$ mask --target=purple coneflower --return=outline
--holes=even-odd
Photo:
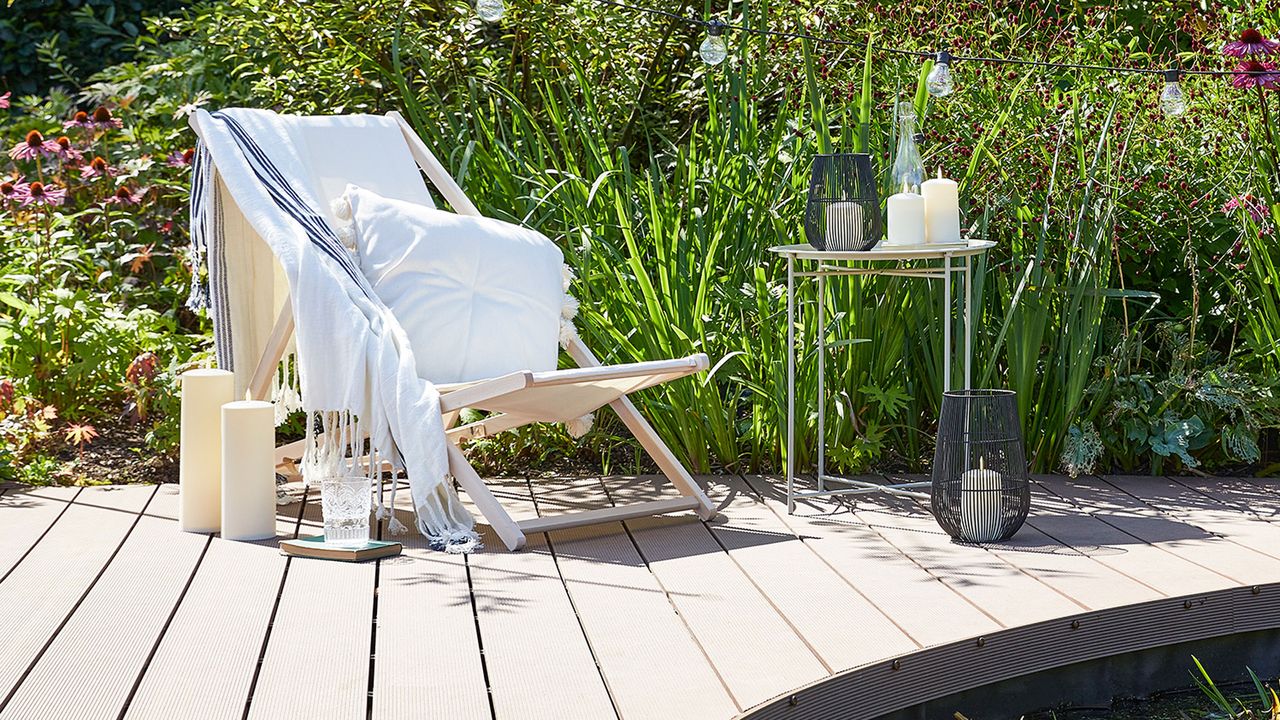
[[[63,129],[79,128],[84,129],[92,127],[91,119],[88,113],[84,111],[79,111],[74,114],[72,119],[64,122]]]
[[[1222,51],[1224,55],[1235,57],[1243,57],[1257,55],[1271,55],[1280,52],[1280,42],[1264,38],[1259,31],[1252,27],[1243,31],[1238,40],[1226,44]]]
[[[118,129],[122,127],[122,122],[118,119],[113,117],[111,111],[104,106],[99,106],[92,114],[90,121],[91,127],[102,129]]]
[[[74,148],[72,141],[66,136],[60,136],[54,141],[58,147],[57,156],[66,163],[77,163],[82,159],[82,155],[80,151]]]
[[[46,140],[38,130],[31,130],[23,140],[10,149],[9,156],[15,159],[31,159],[46,156],[56,155],[61,150],[55,141]]]
[[[25,198],[27,185],[19,180],[7,180],[0,183],[0,200],[14,204],[20,204]]]
[[[126,185],[117,189],[113,195],[105,200],[106,203],[130,206],[140,204],[142,200],[142,195]]]
[[[115,174],[115,169],[110,166],[105,159],[100,156],[95,156],[92,160],[81,168],[81,177],[85,180],[92,180],[109,176]]]
[[[66,190],[52,185],[47,185],[38,181],[34,181],[27,186],[25,196],[21,202],[24,207],[33,205],[40,206],[55,206],[60,205],[66,200]]]
[[[1225,214],[1232,214],[1237,211],[1242,209],[1246,211],[1254,222],[1263,222],[1267,217],[1266,207],[1259,198],[1250,193],[1246,193],[1230,200],[1223,206],[1222,211]]]
[[[187,167],[191,165],[194,157],[194,149],[188,149],[181,152],[175,151],[169,154],[166,159],[167,166],[178,168]]]
[[[11,92],[6,92],[0,96],[0,109],[5,109],[10,107]]]
[[[1232,85],[1237,88],[1252,88],[1257,87],[1274,88],[1280,85],[1280,73],[1274,63],[1247,60],[1239,64],[1234,70]]]

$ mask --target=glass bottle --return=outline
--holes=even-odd
[[[917,116],[912,102],[903,101],[897,104],[897,119],[898,143],[892,169],[890,193],[902,192],[906,188],[913,192],[920,192],[920,186],[924,179],[924,168],[917,144]]]

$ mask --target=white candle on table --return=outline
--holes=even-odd
[[[925,227],[925,242],[932,244],[955,244],[961,242],[958,194],[958,185],[955,181],[942,177],[940,169],[938,177],[925,181],[920,188],[924,201]]]
[[[906,246],[919,245],[925,243],[925,201],[921,195],[910,192],[905,185],[902,192],[892,195],[887,202],[887,228],[885,246]]]
[[[222,537],[231,540],[257,540],[275,536],[276,491],[274,465],[274,407],[270,402],[247,400],[224,403],[221,409],[222,453]]]
[[[834,202],[826,205],[825,210],[826,229],[828,238],[835,237],[841,240],[843,245],[856,245],[861,243],[863,230],[862,217],[863,210],[860,204],[855,202]]]
[[[221,435],[220,407],[234,398],[234,374],[228,371],[213,369],[196,369],[181,374],[180,463],[179,475],[180,491],[180,529],[190,532],[217,532],[220,527]]]
[[[996,471],[983,468],[980,461],[979,468],[964,472],[961,476],[961,534],[963,539],[973,542],[992,542],[997,539],[1002,527],[1002,476]]]

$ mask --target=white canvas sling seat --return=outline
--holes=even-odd
[[[489,354],[468,367],[481,367],[490,373],[484,377],[425,377],[439,394],[439,415],[447,440],[448,470],[508,549],[523,547],[526,533],[688,510],[707,520],[717,513],[710,500],[629,399],[627,394],[707,370],[709,360],[701,353],[677,359],[603,366],[566,320],[558,342],[578,367],[561,369],[521,366],[503,367],[503,357]],[[462,442],[537,422],[572,423],[606,405],[611,407],[677,490],[679,497],[542,518],[514,521],[459,449]],[[289,180],[309,185],[334,228],[342,225],[340,198],[358,188],[395,201],[434,207],[422,173],[458,216],[481,216],[475,206],[398,113],[383,116],[361,115],[298,118],[300,142],[309,146],[300,156],[314,159],[307,168],[312,177]],[[270,269],[275,261],[249,227],[241,227],[239,248],[228,240],[222,254],[236,257],[210,257],[210,283],[231,283],[232,308],[224,308],[215,325],[235,326],[233,347],[218,346],[220,364],[235,370],[238,392],[289,402],[297,391],[295,365],[307,369],[308,363],[291,360],[295,310],[277,269]],[[287,470],[302,455],[306,440],[277,448],[278,466]],[[219,196],[227,222],[246,225],[220,182]],[[440,336],[422,355],[440,354],[441,347],[467,348],[467,343]],[[456,428],[461,411],[467,407],[490,412],[484,419]],[[362,140],[353,144],[340,128],[360,127]],[[380,468],[394,457],[363,458],[364,464]],[[207,113],[192,114],[191,125],[202,135],[201,118],[208,122]]]

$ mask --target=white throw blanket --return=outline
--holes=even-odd
[[[219,177],[247,222],[270,247],[287,277],[295,320],[296,360],[292,369],[300,385],[302,407],[308,414],[308,441],[303,459],[304,474],[309,480],[333,474],[360,474],[359,457],[370,455],[368,475],[380,479],[383,460],[408,474],[419,529],[435,548],[464,553],[479,546],[473,519],[458,500],[449,475],[445,436],[436,389],[416,374],[414,357],[402,328],[376,294],[322,212],[299,149],[304,147],[289,117],[262,110],[233,109],[211,114],[199,110],[204,137],[196,159],[191,205],[192,245],[196,260],[207,254],[210,282],[208,298],[220,363],[226,365],[234,342],[229,322],[222,204],[217,191]],[[402,530],[391,516],[390,530]],[[379,480],[379,515],[383,507]]]

